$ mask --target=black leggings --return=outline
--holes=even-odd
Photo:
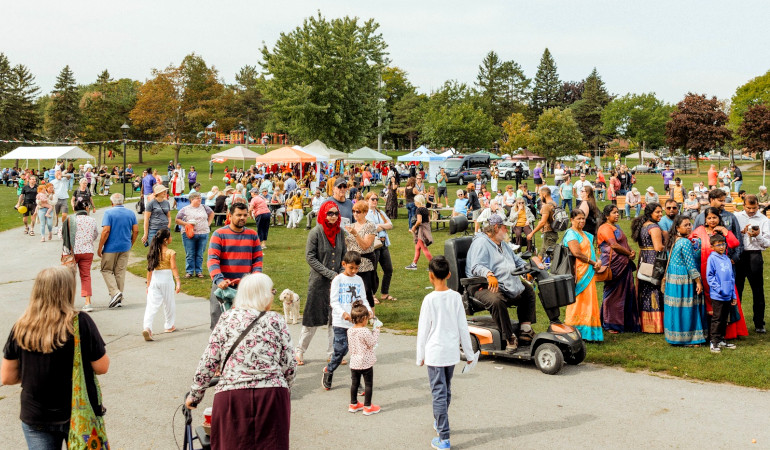
[[[371,401],[373,385],[373,366],[362,370],[350,369],[352,381],[350,393],[351,397],[351,404],[354,405],[358,403],[357,397],[361,376],[363,376],[365,387],[365,398],[364,405],[368,407],[371,406]]]

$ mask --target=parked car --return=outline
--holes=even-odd
[[[521,166],[523,170],[522,177],[524,179],[528,179],[531,173],[530,168],[527,161],[505,161],[498,164],[499,177],[506,180],[510,180],[515,178],[515,169],[517,166]]]
[[[490,159],[489,155],[479,154],[471,155],[460,155],[447,158],[440,166],[445,169],[449,182],[456,182],[459,186],[476,179],[477,174],[481,174],[482,179],[485,183],[492,176],[489,167],[490,163]]]

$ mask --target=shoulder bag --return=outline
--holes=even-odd
[[[244,329],[230,348],[227,353],[225,357],[221,366],[223,370],[230,357],[234,351],[245,337],[253,328],[257,323],[262,316],[267,312],[263,310],[252,322],[246,329]]]
[[[74,353],[72,377],[73,392],[69,434],[68,439],[68,449],[90,450],[110,449],[106,433],[103,416],[96,414],[89,399],[83,363],[78,315],[74,319]],[[102,400],[100,385],[95,374],[93,380],[96,388],[98,403],[101,408]],[[102,408],[102,415],[105,410]]]

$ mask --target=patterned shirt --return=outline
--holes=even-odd
[[[350,368],[357,370],[364,370],[373,366],[376,361],[376,357],[374,349],[378,342],[380,329],[375,327],[373,331],[366,327],[355,327],[347,329],[348,340],[348,344],[350,351]]]
[[[216,387],[216,392],[240,389],[273,388],[290,388],[294,383],[296,365],[290,333],[283,317],[275,312],[268,311],[249,332],[239,344],[223,368],[222,361],[243,330],[247,328],[260,313],[255,310],[238,308],[224,312],[210,336],[209,342],[200,360],[191,388],[191,395],[197,403],[203,398],[206,387],[217,371],[221,371],[220,380]]]
[[[228,226],[217,230],[211,235],[207,265],[209,272],[215,285],[226,279],[233,280],[242,278],[246,274],[257,272],[262,272],[262,255],[261,243],[256,232],[251,229],[245,228],[240,232],[235,232]]]
[[[77,227],[73,249],[73,254],[83,254],[94,253],[93,243],[98,237],[96,220],[92,217],[80,214],[75,216]]]

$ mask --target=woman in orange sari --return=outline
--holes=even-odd
[[[723,226],[720,211],[715,208],[711,207],[705,210],[705,224],[698,227],[693,231],[690,237],[695,252],[696,260],[700,257],[700,262],[701,278],[705,279],[707,259],[713,250],[710,244],[710,236],[716,233],[720,233],[724,235],[726,239],[728,248],[733,248],[740,245],[739,238]],[[734,319],[731,313],[725,335],[725,339],[735,339],[739,336],[748,336],[748,331],[743,313],[740,299],[738,298],[736,308],[740,316],[740,320],[729,322]],[[703,283],[703,292],[705,296],[706,310],[708,315],[706,323],[710,322],[710,316],[713,312],[709,292],[709,288],[708,283]]]
[[[563,243],[568,246],[570,251],[575,258],[576,302],[566,307],[565,324],[573,326],[580,331],[583,340],[599,342],[603,341],[603,334],[594,275],[596,271],[603,272],[601,262],[597,257],[594,248],[592,235],[583,231],[585,223],[585,214],[579,209],[574,209],[571,214],[572,227],[564,234]]]

